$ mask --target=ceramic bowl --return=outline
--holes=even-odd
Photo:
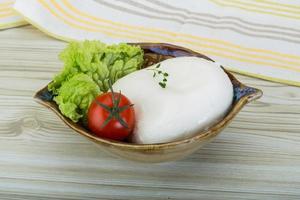
[[[234,87],[234,99],[230,110],[224,118],[209,128],[208,130],[200,131],[193,136],[185,139],[167,143],[151,144],[136,144],[114,141],[97,137],[91,132],[79,124],[73,122],[64,116],[62,114],[59,110],[57,105],[53,100],[53,95],[48,90],[46,86],[35,94],[35,98],[38,102],[46,107],[51,109],[54,113],[58,115],[60,119],[76,132],[89,139],[104,151],[108,152],[117,156],[130,160],[145,162],[162,162],[176,160],[185,157],[198,149],[213,139],[225,128],[246,104],[262,96],[262,91],[258,89],[246,86],[238,81],[233,75],[224,69],[228,75]],[[187,56],[195,56],[203,58],[213,62],[213,60],[206,56],[188,49],[173,45],[158,43],[134,43],[134,45],[140,45],[142,49],[143,47],[145,60],[143,68],[154,64],[166,59],[174,57]]]

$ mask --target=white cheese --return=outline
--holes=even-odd
[[[126,96],[127,96],[134,105],[136,116],[136,124],[132,139],[134,143],[146,144],[170,142],[188,137],[200,130],[207,129],[223,117],[231,106],[233,97],[233,89],[232,84],[229,78],[222,68],[214,63],[197,57],[180,57],[166,60],[162,62],[159,69],[169,74],[166,88],[162,88],[158,83],[162,80],[162,76],[157,74],[153,79],[153,71],[145,69],[134,72],[118,80],[113,86],[115,92],[121,91]],[[156,65],[149,67],[153,69]]]

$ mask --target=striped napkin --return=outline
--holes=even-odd
[[[28,23],[20,16],[14,12],[12,6],[13,8],[14,1],[10,0],[0,0],[0,29],[2,29],[14,27],[26,24]]]
[[[15,11],[21,15],[27,21],[46,33],[56,38],[68,41],[72,40],[97,39],[107,43],[126,42],[158,42],[171,43],[187,47],[207,55],[217,61],[230,70],[236,72],[269,80],[300,86],[300,1],[290,0],[205,0],[198,1],[194,0],[100,0],[95,1],[91,0],[16,0],[14,7]]]

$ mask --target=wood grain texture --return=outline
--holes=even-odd
[[[43,34],[31,26],[0,31],[0,199],[123,199],[265,199],[300,199],[300,88],[293,87],[242,76],[237,77],[248,85],[260,88],[264,91],[264,97],[258,101],[247,106],[243,110],[234,121],[216,140],[185,159],[177,162],[151,165],[134,163],[118,159],[105,154],[89,141],[74,132],[64,125],[53,113],[34,102],[32,97],[35,91],[48,83],[56,72],[60,70],[62,65],[56,55],[64,48],[65,43],[51,38]]]

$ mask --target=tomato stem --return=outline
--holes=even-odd
[[[126,110],[133,106],[133,104],[127,105],[125,105],[121,107],[119,107],[119,105],[121,97],[121,91],[119,92],[117,100],[115,97],[115,93],[113,90],[110,79],[109,81],[109,88],[111,92],[112,102],[112,107],[109,107],[109,106],[102,103],[97,100],[96,99],[96,103],[108,112],[109,112],[109,115],[102,125],[101,128],[104,128],[113,118],[117,120],[123,127],[128,128],[129,128],[127,123],[124,121],[120,115],[120,113],[121,113]]]

